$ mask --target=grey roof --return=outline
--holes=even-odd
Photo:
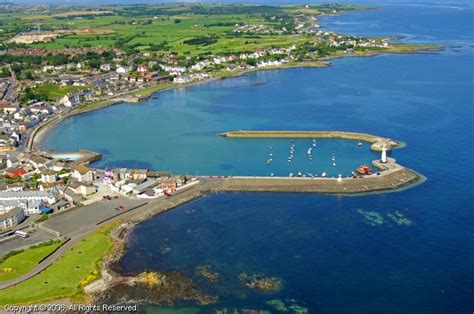
[[[45,191],[19,191],[17,192],[0,192],[0,198],[11,198],[30,197],[49,197],[53,196],[49,192]]]
[[[13,216],[17,215],[18,213],[23,211],[24,210],[18,207],[14,207],[16,208],[13,208],[7,212],[2,214],[0,214],[0,219],[2,219]]]
[[[158,184],[158,182],[157,181],[152,179],[153,180],[148,180],[138,185],[134,188],[134,190],[141,191],[145,190],[154,186]]]

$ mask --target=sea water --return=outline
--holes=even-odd
[[[210,195],[162,214],[137,226],[121,264],[125,272],[137,273],[146,270],[176,270],[194,278],[202,289],[219,296],[218,303],[204,307],[178,302],[175,309],[190,308],[198,312],[213,312],[217,309],[245,308],[276,311],[286,308],[294,312],[299,305],[314,313],[470,313],[474,307],[474,261],[473,134],[473,69],[474,61],[473,6],[468,1],[448,3],[424,2],[401,5],[392,3],[378,10],[325,18],[323,27],[345,33],[379,36],[404,36],[400,41],[443,44],[444,51],[428,54],[388,55],[366,58],[347,58],[335,60],[331,68],[278,70],[254,73],[243,77],[160,93],[146,103],[120,105],[68,119],[48,135],[43,145],[66,151],[84,148],[102,151],[105,157],[98,165],[146,166],[200,174],[268,174],[266,162],[270,145],[276,148],[274,171],[283,175],[291,171],[285,161],[289,148],[289,140],[268,140],[228,139],[214,135],[219,132],[235,129],[322,129],[366,132],[405,141],[408,146],[391,154],[401,163],[424,174],[428,178],[423,184],[399,192],[347,197],[323,195],[255,193],[227,193]],[[359,149],[349,141],[321,142],[321,160],[327,161],[335,150],[342,171],[346,172],[361,163],[377,157],[366,148]],[[262,293],[246,287],[237,278],[242,273],[255,273],[282,279],[282,290],[272,293]],[[198,265],[207,265],[220,274],[221,280],[213,286],[194,273]],[[311,140],[296,143],[299,164],[307,163],[305,152]],[[304,171],[318,172],[333,166],[322,164]],[[150,307],[149,312],[160,312],[164,309]]]

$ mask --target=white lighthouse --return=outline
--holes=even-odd
[[[381,157],[381,162],[383,163],[387,163],[387,152],[385,144],[382,148]]]

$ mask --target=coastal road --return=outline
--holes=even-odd
[[[11,74],[11,77],[9,81],[9,85],[7,90],[5,94],[4,95],[4,100],[12,102],[14,102],[16,99],[17,98],[15,94],[16,80],[16,75],[14,71],[12,70],[10,65],[8,65],[8,68]]]
[[[161,197],[148,203],[146,201],[138,199],[127,199],[123,197],[116,200],[108,201],[103,201],[66,212],[50,218],[44,226],[60,232],[63,237],[70,239],[56,251],[38,264],[31,270],[27,273],[15,279],[0,283],[0,290],[14,286],[38,274],[47,268],[82,239],[99,228],[105,225],[122,219],[124,220],[136,215],[143,213],[157,213],[173,207],[182,203],[182,199],[194,199],[194,195],[201,193],[201,184],[198,182],[178,191],[170,197]],[[120,212],[115,210],[116,205],[122,203],[130,205]]]
[[[160,213],[176,207],[207,194],[215,192],[251,191],[256,192],[294,192],[343,194],[365,193],[374,191],[398,189],[422,181],[422,177],[410,170],[397,165],[393,159],[387,165],[391,165],[393,169],[386,170],[380,175],[375,175],[359,179],[345,179],[341,180],[326,178],[322,179],[300,178],[270,178],[248,177],[222,178],[203,178],[182,188],[169,197],[160,197],[148,202],[137,199],[128,199],[127,207],[121,211],[114,210],[117,204],[127,202],[125,198],[109,201],[102,201],[55,216],[47,221],[44,226],[57,231],[72,239],[25,275],[13,280],[0,283],[0,290],[13,286],[36,275],[50,265],[65,252],[81,239],[105,224],[120,220],[130,220],[137,223]]]

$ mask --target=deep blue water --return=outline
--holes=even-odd
[[[126,271],[137,272],[147,269],[176,269],[193,276],[195,265],[208,264],[221,273],[222,281],[214,287],[203,286],[221,297],[216,308],[229,307],[270,309],[266,303],[270,299],[294,299],[314,313],[470,313],[474,310],[474,198],[473,193],[474,135],[474,52],[473,7],[468,1],[447,4],[423,2],[403,6],[392,3],[383,9],[325,19],[326,27],[340,32],[379,36],[403,35],[402,41],[444,44],[445,50],[439,53],[408,55],[386,55],[370,58],[348,58],[335,61],[332,67],[323,69],[298,69],[262,72],[238,78],[162,93],[145,104],[116,106],[67,120],[46,138],[44,144],[63,151],[80,148],[101,149],[106,155],[101,164],[139,164],[193,173],[268,173],[265,162],[270,142],[231,140],[213,136],[217,132],[229,129],[335,129],[360,131],[391,137],[407,142],[407,147],[393,153],[401,163],[422,173],[429,178],[423,184],[400,192],[351,197],[291,194],[250,194],[244,193],[211,195],[163,214],[139,225],[134,232],[122,265]],[[336,148],[341,173],[374,156],[366,148],[358,150],[349,142],[329,141],[321,144],[321,162],[326,161]],[[258,273],[281,278],[284,283],[283,290],[274,294],[261,294],[243,288],[236,278],[240,272]],[[379,225],[371,225],[357,209],[379,213],[385,221]],[[397,210],[413,223],[400,226],[388,217]],[[287,173],[284,159],[274,165],[276,172]],[[286,155],[289,142],[279,141],[274,145]],[[171,248],[168,254],[160,249],[164,246]],[[256,82],[266,82],[263,86],[251,86]],[[309,144],[297,142],[297,149]],[[329,166],[318,164],[316,171]],[[300,166],[306,162],[303,155]]]

